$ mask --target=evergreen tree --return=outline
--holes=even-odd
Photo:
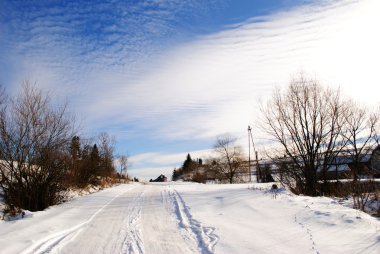
[[[72,139],[70,147],[72,159],[74,162],[78,160],[79,159],[81,155],[80,150],[80,140],[79,136],[74,136]]]
[[[90,179],[91,183],[97,184],[97,178],[100,166],[101,159],[99,153],[99,151],[96,144],[94,144],[90,154],[90,160],[89,164],[90,168]]]
[[[74,136],[71,141],[70,147],[71,163],[71,172],[68,174],[72,177],[71,178],[69,181],[76,184],[78,181],[79,176],[80,172],[80,164],[81,166],[80,156],[81,152],[80,151],[80,139],[78,136]]]
[[[182,167],[183,173],[187,173],[192,171],[194,168],[196,163],[193,161],[190,155],[191,154],[188,154],[185,161],[184,162]]]
[[[94,144],[94,146],[92,148],[90,155],[91,160],[98,162],[100,161],[100,158],[99,151],[96,144]]]
[[[91,146],[87,144],[87,145],[84,146],[81,153],[83,159],[89,157],[90,155]]]
[[[178,180],[179,176],[178,171],[175,169],[174,168],[172,175],[172,181],[174,181]]]

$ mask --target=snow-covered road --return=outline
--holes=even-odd
[[[79,198],[44,211],[33,213],[31,217],[9,222],[0,222],[0,253],[158,253],[334,253],[379,253],[380,245],[380,221],[367,215],[342,206],[327,198],[296,197],[285,192],[275,199],[265,190],[253,190],[246,188],[250,185],[206,185],[181,183],[147,184],[122,185]]]
[[[65,204],[48,209],[43,212],[35,213],[33,217],[17,221],[1,223],[0,232],[0,253],[125,253],[212,253],[217,239],[213,234],[213,228],[203,228],[201,224],[192,218],[180,194],[169,186],[145,185],[123,185],[74,200]]]
[[[197,230],[202,231],[202,227],[196,228],[183,207],[185,206],[177,200],[181,199],[178,193],[169,189],[158,186],[150,185],[145,186],[139,185],[122,193],[114,198],[91,217],[90,221],[79,228],[78,232],[72,231],[63,237],[57,238],[53,241],[49,240],[49,244],[43,243],[43,248],[37,249],[33,249],[31,253],[43,253],[47,250],[54,249],[61,253],[65,253],[69,254],[74,253],[194,253],[199,252],[206,253],[212,251],[204,244],[207,240],[207,234],[201,235],[197,235]]]

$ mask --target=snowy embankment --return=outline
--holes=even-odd
[[[72,200],[64,204],[50,208],[45,211],[33,213],[31,217],[16,221],[0,222],[0,253],[379,253],[380,245],[380,221],[366,214],[343,206],[328,198],[315,198],[291,195],[284,191],[274,200],[266,185],[256,185],[264,188],[264,190],[247,189],[252,185],[206,185],[186,183],[166,183],[164,184],[148,184],[122,185]]]
[[[215,253],[379,253],[380,247],[380,221],[362,212],[342,206],[332,199],[322,197],[316,198],[292,195],[285,191],[280,193],[275,200],[267,185],[266,190],[248,190],[254,185],[200,185],[196,186],[183,184],[176,187],[189,207],[193,217],[216,228],[215,233],[220,237],[215,249]]]

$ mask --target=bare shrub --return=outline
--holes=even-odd
[[[243,160],[242,151],[241,147],[236,145],[236,138],[229,135],[224,135],[219,137],[218,137],[216,142],[214,146],[214,150],[217,155],[213,160],[212,167],[215,172],[217,172],[218,178],[223,179],[227,179],[232,184],[239,173],[245,173],[246,169],[242,169],[242,164]]]
[[[4,107],[2,107],[0,121],[0,158],[1,156],[0,170],[1,176],[0,187],[3,191],[6,204],[10,207],[19,207],[33,211],[42,210],[51,205],[58,203],[63,199],[62,192],[66,188],[64,179],[69,168],[67,161],[67,154],[69,142],[72,135],[73,125],[71,120],[66,116],[66,105],[56,106],[52,105],[50,96],[37,89],[35,85],[25,82],[20,93],[13,99],[8,99]]]
[[[370,197],[373,184],[372,166],[368,164],[363,163],[363,161],[367,161],[375,147],[377,146],[376,133],[376,127],[379,121],[379,112],[375,111],[371,112],[366,108],[357,104],[352,101],[347,101],[347,110],[344,115],[345,124],[342,133],[343,138],[346,144],[346,148],[342,153],[348,158],[350,158],[350,167],[352,179],[352,193],[354,201],[354,208],[364,210],[367,203]],[[365,181],[365,185],[359,182],[359,175],[367,175],[365,176],[371,180]]]

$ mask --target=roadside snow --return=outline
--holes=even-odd
[[[380,245],[380,221],[366,214],[343,206],[330,198],[314,198],[302,196],[295,196],[283,191],[274,199],[272,194],[268,191],[269,185],[255,185],[255,189],[249,189],[253,184],[225,185],[207,185],[188,183],[166,183],[162,184],[138,184],[122,185],[82,197],[76,197],[70,201],[17,221],[0,221],[0,253],[206,253],[375,253],[379,253]]]
[[[118,196],[136,187],[132,185],[123,185],[104,190],[90,195],[77,198],[64,204],[52,207],[41,212],[35,212],[30,217],[20,220],[0,222],[0,253],[20,253],[24,250],[24,253],[41,253],[45,250],[49,250],[72,237],[86,225],[87,225],[106,207]]]
[[[329,198],[316,198],[301,196],[295,196],[285,192],[279,195],[274,199],[272,194],[269,190],[269,185],[264,186],[267,190],[257,190],[247,189],[253,186],[245,184],[237,185],[201,185],[183,184],[175,187],[182,196],[188,206],[193,217],[216,228],[214,233],[220,237],[215,249],[215,253],[374,253],[378,254],[380,249],[380,221],[364,213],[343,206]],[[256,185],[260,189],[263,185]]]

